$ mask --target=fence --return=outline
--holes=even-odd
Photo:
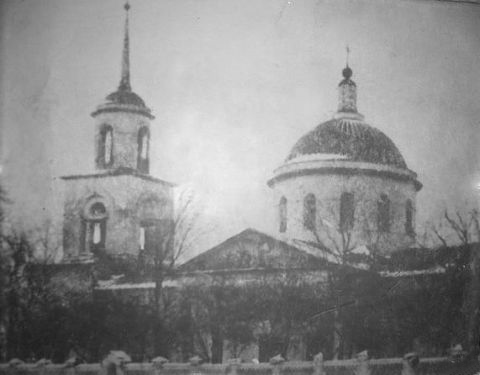
[[[360,353],[356,359],[324,361],[320,352],[312,362],[285,362],[283,358],[279,356],[273,357],[269,363],[243,363],[239,360],[234,359],[225,364],[202,364],[199,357],[192,357],[189,363],[169,363],[165,358],[157,357],[149,363],[130,363],[130,357],[121,351],[112,351],[101,364],[76,364],[74,358],[63,364],[53,364],[47,360],[42,360],[34,364],[26,364],[19,360],[13,360],[6,364],[0,364],[0,375],[445,375],[480,375],[480,366],[477,360],[468,360],[464,358],[446,357],[420,359],[415,353],[410,353],[401,358],[369,359],[366,352]]]

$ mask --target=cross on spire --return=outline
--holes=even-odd
[[[129,23],[128,14],[130,7],[128,0],[124,5],[125,12],[125,21],[124,38],[122,58],[121,81],[120,80],[119,90],[126,91],[131,91],[130,80],[129,57]]]

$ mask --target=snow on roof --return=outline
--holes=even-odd
[[[444,267],[438,266],[436,267],[427,269],[417,270],[395,271],[382,271],[381,270],[380,275],[384,277],[392,277],[390,278],[400,277],[417,276],[424,275],[439,274],[443,274],[447,271]]]
[[[94,288],[97,290],[123,290],[144,289],[155,289],[155,282],[128,283],[117,283],[117,280],[110,280],[112,279],[104,281],[99,281],[97,287]],[[176,287],[181,286],[179,282],[175,280],[164,280],[162,286],[165,287]]]
[[[297,162],[304,161],[315,161],[320,160],[324,161],[329,160],[346,160],[351,159],[346,155],[331,153],[313,153],[311,154],[299,155],[292,159],[287,160],[287,163]]]

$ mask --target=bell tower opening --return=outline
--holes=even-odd
[[[110,168],[113,164],[114,155],[113,154],[113,130],[112,126],[104,124],[100,128],[100,133],[98,138],[97,147],[97,156],[96,160],[97,168],[101,169],[105,169]]]
[[[125,20],[121,61],[121,69],[120,80],[117,90],[107,96],[104,103],[100,104],[92,114],[96,121],[97,147],[96,163],[97,169],[130,170],[148,174],[149,170],[150,132],[150,122],[154,117],[142,98],[132,90],[130,79],[130,67],[129,16],[130,6],[127,1],[124,7],[125,11]]]
[[[139,172],[145,173],[149,173],[149,153],[150,133],[148,127],[143,127],[138,131],[137,152],[137,168]]]

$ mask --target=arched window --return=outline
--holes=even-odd
[[[343,231],[351,230],[354,226],[354,209],[355,211],[354,202],[354,194],[347,192],[343,192],[340,199],[340,230]]]
[[[145,244],[146,230],[145,226],[141,225],[140,227],[139,238],[139,246],[140,250],[145,250]]]
[[[147,173],[149,172],[149,141],[150,135],[148,127],[143,127],[138,131],[137,148],[138,152],[137,157],[137,169],[142,172]]]
[[[106,132],[105,137],[105,150],[104,157],[105,163],[106,165],[110,165],[112,160],[113,143],[112,134],[112,130],[110,130]]]
[[[141,220],[140,224],[139,241],[139,246],[140,250],[144,250],[151,254],[157,253],[159,251],[163,250],[162,246],[165,235],[162,231],[162,220],[152,219],[148,219],[146,220]]]
[[[379,201],[377,203],[377,227],[380,232],[386,232],[390,231],[390,201],[386,194],[382,194]]]
[[[282,233],[286,232],[287,226],[287,200],[284,196],[280,199],[279,208],[279,231]]]
[[[405,229],[407,234],[412,235],[414,234],[414,230],[413,217],[414,210],[412,201],[409,198],[406,202],[405,209],[405,215],[406,219],[405,224]]]
[[[316,224],[316,199],[314,194],[309,194],[304,198],[304,202],[303,223],[305,228],[309,230],[315,230]]]
[[[97,251],[105,248],[106,232],[106,227],[107,211],[103,203],[97,201],[92,204],[88,205],[84,215],[84,219],[82,223],[83,246],[82,247],[83,252],[88,253]]]
[[[174,229],[170,219],[166,219],[167,214],[171,208],[169,200],[166,196],[162,196],[152,193],[144,193],[137,202],[136,207],[136,214],[139,220],[138,239],[139,249],[144,251],[148,254],[155,254],[167,257],[164,252],[168,252],[172,255],[172,250],[170,240],[173,239]]]
[[[102,216],[106,214],[106,209],[102,202],[95,202],[90,208],[90,214],[94,217]]]
[[[99,167],[103,168],[107,168],[113,164],[113,128],[109,125],[105,125],[101,128],[98,147],[97,163]]]

